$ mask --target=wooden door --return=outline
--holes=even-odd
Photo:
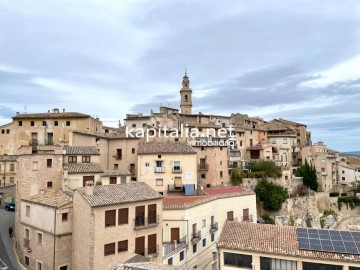
[[[156,234],[150,234],[152,235],[148,235],[148,254],[146,255],[155,254],[157,253],[157,247]]]
[[[247,208],[248,209],[243,209],[243,221],[249,221],[249,209]]]
[[[178,241],[180,238],[180,232],[179,228],[171,228],[171,242],[173,243],[174,241]]]
[[[145,256],[145,236],[143,236],[135,238],[135,253],[138,254]]]
[[[135,226],[144,226],[145,224],[145,206],[137,206],[135,209]]]

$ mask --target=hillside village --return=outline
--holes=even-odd
[[[344,156],[334,149],[328,149],[325,142],[313,142],[306,124],[280,118],[269,121],[239,113],[228,115],[215,115],[192,112],[192,92],[189,77],[185,72],[180,92],[180,109],[160,106],[159,112],[128,114],[119,127],[106,127],[99,118],[79,112],[69,112],[55,108],[47,112],[31,113],[16,113],[11,123],[0,126],[0,145],[1,205],[15,201],[15,249],[20,263],[27,269],[195,269],[320,269],[318,265],[329,265],[330,269],[360,269],[360,217],[359,202],[360,158]],[[345,230],[352,235],[356,252],[309,248],[305,251],[297,243],[302,233],[296,228],[307,228],[306,232],[319,229]],[[277,212],[266,209],[255,192],[256,187],[263,177],[286,191],[286,198]],[[315,169],[318,186],[316,191],[306,185],[297,170],[306,164]],[[271,163],[282,172],[278,176],[268,177],[264,172],[251,170],[248,164],[260,164],[262,161]],[[278,263],[283,268],[273,268]]]

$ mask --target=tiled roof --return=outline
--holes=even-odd
[[[26,201],[40,204],[55,207],[60,207],[72,202],[72,199],[62,191],[60,190],[56,190],[58,191],[47,191],[44,193],[42,193],[30,196],[21,200]]]
[[[97,148],[93,146],[65,146],[64,149],[66,151],[66,155],[98,155],[100,154]]]
[[[68,173],[103,173],[103,171],[101,165],[96,163],[68,163]]]
[[[0,162],[6,161],[15,162],[17,157],[18,156],[12,155],[0,155]]]
[[[146,263],[120,263],[110,269],[113,270],[190,270],[194,268],[192,268],[184,266],[179,266],[164,264],[157,264],[153,262],[148,262]]]
[[[77,190],[84,198],[88,202],[91,207],[119,204],[150,200],[155,199],[161,199],[163,195],[161,195],[146,184],[142,182],[131,182],[133,183],[98,186],[94,186],[94,190],[93,195],[85,195],[85,188],[78,188]]]
[[[195,149],[190,146],[186,143],[178,142],[172,142],[168,141],[164,142],[152,141],[154,142],[141,142],[139,143],[138,154],[165,154],[169,153],[188,154],[196,154],[196,153]]]
[[[245,190],[240,187],[236,186],[228,186],[230,187],[226,187],[208,188],[204,189],[203,192],[208,195],[218,195],[222,194],[237,193],[245,192]]]
[[[39,118],[43,119],[54,118],[86,118],[91,116],[89,115],[76,112],[62,112],[60,113],[32,113],[34,114],[29,113],[19,114],[13,117],[13,119],[34,119]]]
[[[208,195],[206,194],[202,196],[170,196],[164,197],[163,202],[163,210],[174,210],[187,209],[219,199],[226,199],[226,198],[242,196],[253,195],[254,197],[255,193],[254,192],[242,191],[240,192],[236,191],[232,191],[234,192],[225,193],[221,193],[214,195]]]
[[[306,250],[300,250],[298,246],[296,231],[296,227],[272,225],[268,224],[260,224],[244,222],[233,222],[227,221],[224,227],[218,242],[218,247],[221,248],[243,251],[272,254],[305,258],[352,262],[360,262],[360,255],[345,254],[339,253],[325,252]]]
[[[106,170],[100,175],[103,176],[122,176],[131,175],[131,172],[127,170]]]
[[[127,138],[126,136],[125,129],[119,129],[119,131],[115,132],[109,132],[109,133],[93,131],[80,131],[78,130],[72,132],[74,133],[91,136],[100,138],[111,139],[118,139]],[[133,138],[129,136],[128,138],[131,139]],[[136,139],[138,139],[137,137]]]

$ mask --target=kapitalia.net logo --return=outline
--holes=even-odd
[[[174,139],[178,138],[182,138],[181,142],[182,141],[186,141],[189,145],[194,146],[234,146],[234,141],[228,138],[235,138],[234,134],[232,133],[233,129],[232,127],[215,129],[216,128],[207,128],[205,132],[200,132],[199,128],[189,127],[186,125],[181,124],[179,129],[177,128],[170,128],[165,126],[156,128],[130,128],[126,127],[126,138],[141,138],[146,140],[144,141],[149,141],[156,137],[163,138],[170,138]]]

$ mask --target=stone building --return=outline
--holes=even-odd
[[[11,185],[16,183],[16,156],[14,155],[0,155],[0,187]]]
[[[75,190],[73,200],[73,213],[72,262],[72,269],[76,270],[107,269],[119,262],[124,260],[134,253],[149,257],[154,262],[160,262],[162,257],[159,253],[162,248],[162,242],[161,238],[162,226],[162,196],[144,183],[138,182],[116,185],[94,186],[89,181],[86,187]]]
[[[155,190],[165,195],[176,194],[194,195],[196,191],[198,183],[197,178],[196,152],[192,147],[182,142],[161,142],[154,141],[150,142],[143,142],[139,143],[138,154],[138,169],[139,181],[144,182]]]

